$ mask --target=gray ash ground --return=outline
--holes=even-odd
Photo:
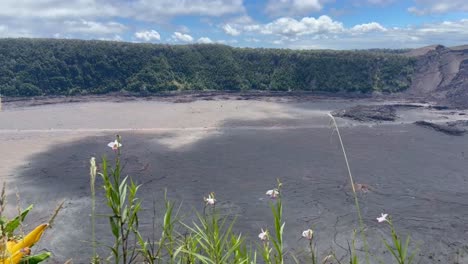
[[[251,241],[256,241],[261,228],[273,228],[271,213],[265,191],[274,187],[278,177],[284,182],[285,243],[288,250],[301,251],[307,248],[307,242],[299,239],[302,229],[314,228],[319,250],[324,255],[334,250],[339,256],[346,256],[348,244],[353,237],[353,230],[358,228],[357,215],[344,161],[335,133],[329,127],[327,112],[352,106],[349,102],[262,103],[271,108],[255,108],[260,102],[251,102],[251,106],[243,105],[238,109],[250,109],[243,118],[227,118],[218,126],[201,131],[207,135],[180,147],[169,146],[167,142],[179,142],[197,135],[198,130],[132,131],[106,130],[65,143],[56,144],[28,157],[8,180],[20,190],[22,204],[35,203],[40,219],[47,219],[57,202],[65,199],[65,207],[57,219],[55,227],[48,232],[38,247],[54,251],[54,263],[61,263],[72,257],[75,263],[86,263],[90,254],[90,197],[88,171],[89,157],[105,154],[112,159],[113,153],[106,145],[118,133],[123,134],[123,158],[126,173],[143,185],[140,191],[145,209],[142,214],[141,226],[145,234],[151,235],[153,201],[156,201],[156,223],[161,224],[163,191],[167,188],[169,199],[182,203],[181,216],[190,223],[195,209],[203,210],[203,196],[215,191],[223,214],[237,217],[236,230],[241,232]],[[380,260],[390,263],[391,256],[381,241],[382,237],[389,238],[390,230],[375,220],[382,212],[391,215],[399,233],[408,234],[419,248],[418,263],[467,263],[468,181],[468,137],[448,135],[412,124],[413,115],[423,109],[412,109],[408,118],[398,110],[399,119],[409,121],[383,123],[350,121],[345,119],[338,119],[356,183],[368,185],[369,192],[358,192],[374,264]],[[36,124],[27,123],[27,116],[59,112],[73,120],[62,120],[61,127],[74,129],[74,119],[81,118],[95,122],[89,126],[99,126],[106,122],[106,114],[92,110],[94,120],[76,112],[97,107],[98,103],[91,105],[59,105],[20,109],[0,113],[2,148],[6,154],[6,144],[28,137],[34,142],[49,140],[54,142],[70,131],[66,130],[54,132],[32,131],[36,126],[47,127],[59,121],[55,117]],[[198,112],[208,109],[220,116],[234,102],[230,101],[193,104],[156,105],[156,110],[166,106],[175,111],[181,107],[189,107],[193,112],[189,116],[204,124]],[[110,235],[106,219],[100,218],[97,225],[99,239],[109,241]],[[126,113],[142,105],[120,103],[124,113],[122,118],[129,117]],[[104,213],[102,190],[98,189],[99,212]],[[128,118],[128,124],[149,119],[148,115],[144,119]],[[13,126],[11,118],[25,117]],[[362,251],[362,244],[358,236],[357,246]],[[9,194],[10,201],[15,201],[15,194]]]

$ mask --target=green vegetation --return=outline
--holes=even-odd
[[[168,91],[203,90],[244,91],[250,90],[283,91],[298,90],[302,91],[355,92],[367,93],[375,91],[384,92],[393,92],[403,90],[409,87],[415,63],[414,59],[402,56],[400,51],[391,52],[387,50],[353,51],[307,51],[276,49],[259,49],[237,48],[221,45],[161,45],[98,41],[41,39],[0,39],[0,94],[7,96],[69,95],[102,94],[112,92],[128,92],[144,95]]]
[[[25,263],[34,264],[39,263],[47,259],[51,256],[51,252],[45,251],[31,255],[31,247],[38,243],[44,233],[50,226],[61,207],[57,208],[54,214],[48,223],[40,224],[27,234],[24,233],[23,222],[28,214],[33,209],[33,205],[28,206],[26,209],[22,210],[19,205],[19,195],[17,208],[18,212],[17,216],[11,219],[8,218],[3,214],[6,208],[7,201],[6,198],[6,186],[4,183],[0,195],[0,264],[21,264]]]

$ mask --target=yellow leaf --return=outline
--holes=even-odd
[[[11,247],[11,251],[9,252],[16,252],[22,249],[27,247],[31,247],[33,245],[38,242],[46,228],[48,227],[48,224],[42,224],[38,226],[15,245]]]

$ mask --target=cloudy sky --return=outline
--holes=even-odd
[[[410,48],[435,44],[450,46],[468,44],[468,0],[257,0],[61,0],[0,0],[0,37],[32,37],[94,39],[123,41],[179,44],[196,43],[221,43],[233,46],[246,47],[262,47],[308,49]]]

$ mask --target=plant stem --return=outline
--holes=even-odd
[[[364,224],[362,216],[356,191],[354,182],[349,163],[344,145],[340,132],[335,119],[333,115],[329,114],[328,114],[332,121],[334,127],[337,133],[340,143],[342,151],[345,161],[348,172],[349,177],[352,188],[355,204],[358,214],[360,229],[360,231],[361,237],[363,241],[366,254],[366,263],[368,264],[370,263],[369,256],[369,250],[365,234],[364,233]]]
[[[90,170],[90,178],[91,198],[91,221],[92,237],[93,257],[93,263],[95,263],[97,258],[97,254],[96,252],[97,248],[95,232],[95,216],[96,200],[95,191],[96,169],[97,171],[95,159],[96,158],[92,157],[90,163],[91,163]]]
[[[316,260],[315,251],[314,251],[312,239],[309,241],[309,245],[311,252],[312,264],[316,264]]]

